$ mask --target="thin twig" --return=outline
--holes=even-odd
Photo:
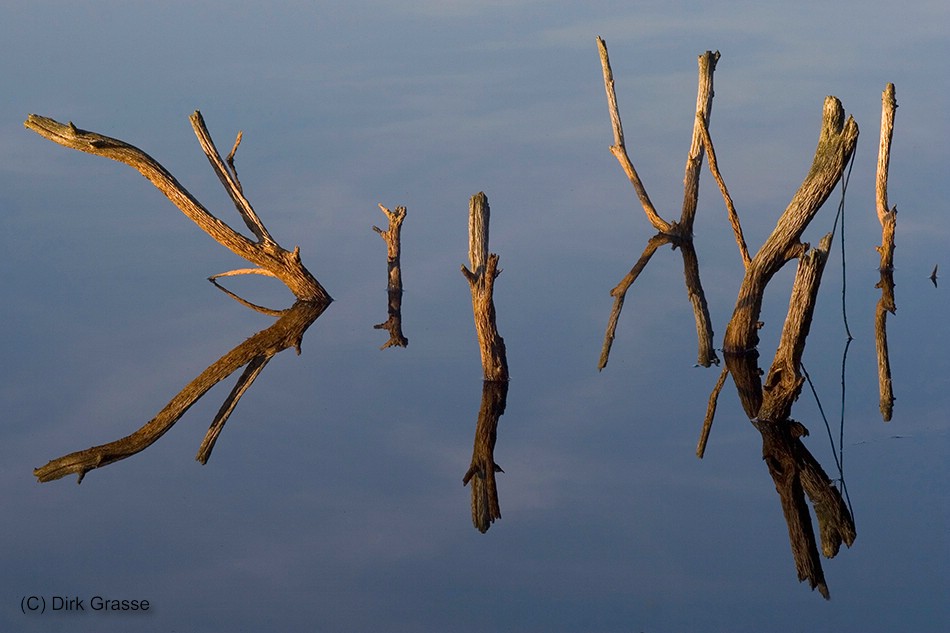
[[[634,188],[646,215],[651,224],[660,232],[669,232],[673,230],[673,225],[662,219],[658,214],[643,185],[626,149],[614,86],[614,82],[605,40],[597,36],[597,41],[602,67],[608,104],[614,137],[614,143],[610,148],[611,153],[615,156]]]
[[[231,171],[238,190],[243,194],[243,188],[239,180],[235,165],[235,156],[243,137],[243,131],[238,131],[235,141],[231,150],[226,158],[226,161]]]
[[[196,110],[190,117],[190,121],[201,146],[213,169],[219,178],[234,203],[237,210],[248,227],[258,238],[261,243],[275,243],[272,238],[249,202],[243,194],[240,184],[236,180],[236,171],[233,177],[226,167],[207,129],[200,111]],[[233,148],[228,160],[233,160],[233,153],[237,150],[238,140]]]
[[[728,366],[724,366],[717,382],[709,397],[706,414],[700,438],[697,447],[696,454],[698,458],[702,459],[704,455],[717,407],[718,397],[723,387],[729,372]]]
[[[152,183],[183,213],[216,241],[241,257],[271,272],[285,284],[299,300],[330,303],[332,298],[301,262],[299,246],[288,252],[271,240],[261,225],[255,227],[259,241],[253,241],[213,215],[156,160],[138,148],[123,141],[77,128],[72,122],[66,125],[49,118],[30,114],[23,125],[49,140],[69,148],[111,159],[133,167]],[[196,112],[192,118],[193,125],[210,161],[221,178],[232,182],[200,119],[200,113]],[[243,198],[236,186],[232,185],[227,187],[232,197]],[[246,222],[250,216],[242,214]]]
[[[663,233],[659,233],[651,238],[640,257],[631,270],[610,293],[614,298],[614,303],[612,308],[598,365],[598,370],[603,370],[607,365],[612,344],[616,334],[616,329],[625,299],[626,293],[650,260],[657,249],[670,241],[671,237]]]
[[[697,113],[697,120],[701,122],[700,128],[708,160],[709,169],[719,187],[727,208],[728,216],[745,268],[750,265],[751,260],[735,206],[720,172],[712,140],[707,127],[701,117]]]

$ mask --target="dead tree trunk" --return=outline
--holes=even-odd
[[[679,222],[668,222],[660,216],[649,197],[627,152],[608,53],[605,40],[597,38],[614,138],[614,143],[610,149],[633,186],[648,220],[659,233],[650,238],[640,258],[631,270],[610,293],[614,300],[597,369],[603,370],[607,363],[626,294],[657,249],[664,244],[671,244],[674,249],[679,248],[682,255],[687,292],[694,313],[698,338],[698,364],[706,367],[719,363],[713,344],[713,331],[704,292],[700,281],[699,268],[693,245],[693,225],[698,201],[699,181],[704,153],[704,135],[710,119],[713,95],[713,74],[720,55],[709,51],[699,57],[699,78],[697,94],[696,116],[691,144],[687,159],[684,181],[684,198]]]
[[[390,333],[390,339],[379,349],[385,349],[393,346],[404,347],[408,346],[408,339],[403,335],[401,320],[401,303],[403,292],[400,261],[401,245],[401,227],[407,212],[406,207],[401,206],[392,211],[380,204],[379,208],[388,217],[388,225],[385,231],[374,225],[373,229],[381,236],[387,245],[388,291],[388,318],[385,322],[375,325],[374,329],[385,329]]]
[[[490,209],[487,197],[484,193],[478,193],[470,199],[469,230],[469,251],[470,269],[462,265],[461,271],[470,284],[475,325],[479,344],[484,377],[485,381],[505,381],[509,379],[505,344],[497,329],[493,293],[494,281],[501,272],[497,267],[499,258],[497,254],[489,254],[489,229]]]
[[[806,580],[827,598],[828,592],[804,495],[809,495],[818,517],[825,556],[834,556],[843,541],[849,546],[855,538],[854,524],[839,492],[799,439],[808,433],[804,426],[791,418],[791,410],[804,382],[800,372],[800,365],[823,269],[832,238],[831,234],[824,237],[816,250],[798,240],[840,178],[857,142],[858,128],[852,118],[845,121],[843,108],[837,99],[830,97],[825,102],[822,129],[812,168],[770,236],[748,265],[732,317],[726,330],[724,352],[728,371],[732,374],[742,406],[763,439],[763,455],[780,497],[789,532],[790,541],[799,579]],[[759,317],[766,286],[775,273],[792,258],[799,258],[799,265],[779,346],[764,384],[758,367]]]
[[[231,271],[215,277],[239,274],[262,274],[278,278],[291,290],[298,300],[328,303],[333,299],[301,262],[299,246],[290,251],[282,248],[271,236],[244,195],[233,164],[234,153],[240,141],[240,134],[229,157],[230,169],[225,164],[213,143],[200,112],[196,111],[189,119],[205,154],[235,205],[244,222],[257,239],[252,240],[237,232],[206,209],[160,164],[145,152],[123,141],[80,129],[71,123],[64,125],[52,119],[31,114],[24,123],[26,127],[46,138],[63,146],[125,163],[139,171],[188,217],[220,244],[258,267]]]
[[[839,180],[856,144],[858,133],[858,126],[850,116],[845,122],[844,110],[839,100],[833,97],[827,97],[824,106],[822,126],[812,168],[777,223],[776,227],[752,260],[745,273],[733,314],[725,333],[723,349],[726,353],[739,354],[755,349],[758,343],[757,329],[765,288],[770,280],[788,261],[797,257],[807,250],[807,245],[800,243],[800,236],[826,200]]]
[[[877,353],[880,399],[880,409],[884,422],[890,421],[892,417],[894,399],[887,342],[886,324],[888,312],[896,314],[896,304],[894,294],[893,264],[897,215],[897,206],[889,208],[887,194],[890,149],[893,133],[894,119],[897,106],[894,84],[888,83],[882,95],[882,115],[876,185],[876,205],[877,215],[882,227],[882,245],[876,249],[880,255],[880,281],[876,286],[881,289],[881,297],[877,305],[875,321],[875,336]]]

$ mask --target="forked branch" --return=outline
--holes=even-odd
[[[65,125],[49,118],[31,114],[24,123],[27,128],[48,139],[66,147],[118,161],[133,167],[151,182],[188,217],[220,244],[279,279],[302,301],[331,302],[331,297],[301,262],[299,248],[288,251],[279,246],[271,237],[244,196],[235,172],[229,173],[211,139],[200,113],[196,111],[191,117],[191,122],[204,152],[235,204],[242,218],[257,238],[253,242],[213,215],[178,182],[160,163],[138,148],[120,140],[80,129],[71,123]],[[233,149],[230,158],[233,165]]]
[[[858,136],[858,126],[852,117],[845,119],[843,106],[836,97],[827,97],[824,104],[821,133],[811,169],[776,225],[775,229],[756,254],[747,268],[736,302],[733,315],[726,329],[723,348],[725,352],[735,354],[744,353],[754,349],[758,343],[757,329],[765,288],[771,278],[791,259],[797,257],[808,248],[798,240],[803,232],[833,190],[854,150]]]
[[[684,199],[679,223],[669,223],[661,218],[649,198],[627,151],[615,93],[613,76],[606,44],[602,38],[597,39],[614,139],[610,150],[620,164],[634,188],[648,219],[659,233],[650,239],[643,253],[630,272],[611,292],[614,301],[597,369],[602,370],[607,364],[626,293],[659,246],[668,243],[681,250],[688,297],[694,312],[698,339],[698,364],[704,366],[720,363],[713,346],[713,332],[706,299],[700,280],[698,260],[693,245],[692,227],[698,203],[699,181],[705,148],[708,144],[704,140],[711,112],[713,95],[713,74],[720,54],[708,51],[698,58],[699,72],[696,119],[684,177]]]

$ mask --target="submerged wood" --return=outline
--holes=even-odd
[[[62,456],[33,471],[40,482],[47,482],[77,473],[79,483],[88,471],[125,459],[149,447],[170,429],[192,405],[213,387],[242,367],[247,367],[215,417],[195,458],[202,463],[206,463],[223,426],[241,398],[272,357],[291,346],[300,354],[303,333],[325,310],[329,303],[298,301],[273,325],[251,337],[217,360],[179,392],[154,418],[130,435],[115,441]]]
[[[408,346],[408,339],[403,335],[401,320],[401,305],[403,290],[400,259],[401,251],[401,227],[407,212],[406,207],[402,206],[398,207],[393,212],[379,203],[379,208],[386,216],[388,220],[388,225],[385,231],[374,225],[372,229],[380,235],[387,245],[388,295],[388,318],[385,322],[375,325],[374,329],[385,329],[390,333],[390,339],[379,349],[384,349],[395,346],[404,347]]]
[[[856,536],[854,522],[839,491],[800,439],[809,434],[804,425],[791,418],[791,407],[799,395],[804,381],[800,371],[801,359],[813,314],[822,272],[828,256],[832,235],[828,234],[821,241],[819,247],[802,254],[790,297],[788,313],[775,357],[763,385],[756,352],[725,355],[728,370],[733,376],[743,408],[762,437],[762,453],[778,493],[788,528],[790,543],[799,580],[806,580],[827,599],[829,595],[822,568],[817,544],[805,496],[811,501],[818,521],[823,554],[829,558],[836,555],[842,543],[851,546]]]
[[[158,162],[140,149],[122,141],[78,128],[71,123],[63,124],[52,119],[30,114],[23,125],[47,139],[69,148],[111,159],[128,165],[137,170],[155,186],[188,217],[220,244],[259,267],[253,271],[278,278],[291,290],[298,300],[328,303],[332,298],[302,263],[298,246],[291,251],[284,250],[270,235],[246,198],[233,167],[233,158],[240,138],[228,158],[232,167],[230,171],[221,158],[208,132],[200,112],[195,111],[189,119],[205,154],[235,205],[242,219],[257,239],[252,241],[213,215],[196,199]]]
[[[610,149],[633,186],[646,216],[658,233],[649,240],[643,253],[633,268],[611,292],[614,301],[597,369],[602,370],[607,364],[626,293],[659,246],[668,243],[681,251],[688,297],[694,312],[698,339],[698,364],[706,367],[719,363],[713,344],[713,331],[704,292],[700,280],[698,263],[693,245],[693,224],[698,203],[699,181],[705,149],[704,135],[707,136],[713,96],[713,75],[720,53],[708,51],[698,58],[699,72],[696,111],[692,140],[687,159],[684,180],[684,198],[679,222],[669,222],[661,217],[650,199],[627,151],[606,43],[601,37],[597,39],[614,139],[614,143]]]
[[[876,248],[880,256],[880,282],[875,286],[881,289],[881,297],[877,305],[875,319],[875,338],[877,355],[881,414],[884,421],[890,421],[892,417],[894,397],[888,351],[886,327],[887,313],[896,314],[893,274],[897,207],[889,207],[887,193],[891,141],[893,134],[894,121],[897,105],[894,84],[888,83],[882,94],[882,116],[876,180],[876,209],[878,218],[882,228],[882,245]],[[932,281],[936,286],[936,266],[932,276]]]
[[[799,368],[813,314],[821,277],[831,244],[832,234],[826,234],[817,248],[800,253],[797,272],[790,297],[788,312],[774,359],[763,384],[757,361],[759,355],[754,349],[725,354],[727,368],[733,376],[742,406],[763,439],[763,456],[778,492],[788,528],[790,542],[799,580],[806,580],[825,597],[829,597],[805,496],[809,496],[818,518],[823,552],[829,558],[836,554],[842,542],[850,547],[856,535],[853,520],[837,488],[801,441],[808,433],[805,426],[791,418],[792,405],[798,399],[804,381]]]
[[[493,300],[494,281],[501,272],[497,267],[499,259],[498,254],[489,254],[489,227],[490,209],[486,195],[482,191],[470,198],[469,228],[469,251],[470,269],[462,264],[461,269],[470,286],[474,319],[485,381],[505,381],[509,379],[505,344],[496,327],[496,315]]]
[[[494,450],[496,442],[499,418],[505,412],[508,388],[508,381],[484,381],[481,402],[476,429],[471,464],[463,479],[463,487],[471,483],[471,507],[473,524],[480,532],[485,533],[494,521],[501,518],[501,514],[495,474],[504,471],[494,460]]]

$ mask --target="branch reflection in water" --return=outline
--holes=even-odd
[[[773,231],[754,257],[750,257],[735,208],[719,170],[708,126],[712,102],[712,75],[720,55],[708,52],[699,58],[700,78],[692,146],[687,164],[686,191],[681,222],[672,224],[661,219],[649,198],[626,151],[606,43],[597,37],[614,137],[612,151],[631,181],[648,218],[659,233],[651,239],[634,268],[611,293],[615,299],[598,369],[605,367],[626,292],[660,245],[671,243],[683,252],[688,290],[695,313],[700,342],[699,365],[708,366],[717,362],[712,346],[712,332],[698,274],[699,266],[692,245],[692,222],[698,196],[698,183],[704,148],[709,156],[709,167],[721,190],[746,272],[724,337],[723,352],[727,363],[711,394],[697,452],[700,459],[705,451],[719,395],[728,373],[732,375],[744,411],[762,437],[762,454],[781,500],[799,580],[806,580],[826,598],[830,597],[824,578],[805,494],[810,498],[818,520],[824,556],[835,557],[842,543],[851,546],[856,536],[853,518],[841,494],[800,439],[809,434],[805,426],[791,417],[792,406],[802,389],[801,360],[833,234],[826,235],[815,250],[799,239],[840,179],[855,149],[859,129],[852,118],[847,119],[839,99],[827,97],[824,104],[822,125],[813,165]],[[799,264],[779,345],[764,384],[758,364],[759,322],[766,286],[781,268],[795,258]]]
[[[303,335],[328,306],[330,302],[297,301],[292,307],[282,312],[277,322],[249,338],[213,363],[176,395],[155,417],[133,433],[118,440],[62,456],[33,471],[40,482],[51,481],[76,473],[80,483],[88,471],[125,459],[149,447],[170,429],[186,411],[213,387],[242,367],[247,366],[216,415],[199,449],[196,459],[204,465],[209,459],[215,443],[226,422],[240,400],[273,356],[292,346],[300,354]]]
[[[483,381],[482,399],[478,415],[471,465],[463,478],[463,485],[471,484],[471,507],[473,524],[480,532],[485,533],[494,521],[501,518],[495,474],[504,471],[494,460],[494,449],[496,444],[498,423],[505,410],[509,383],[505,381]]]
[[[380,203],[379,209],[387,216],[388,226],[385,231],[374,225],[373,230],[379,234],[387,245],[388,299],[388,319],[382,323],[375,325],[373,329],[383,329],[389,332],[390,338],[380,349],[385,349],[391,347],[407,347],[409,342],[402,332],[402,319],[401,312],[403,289],[400,260],[401,246],[401,227],[406,216],[407,210],[404,206],[397,207],[395,211],[391,211]]]

